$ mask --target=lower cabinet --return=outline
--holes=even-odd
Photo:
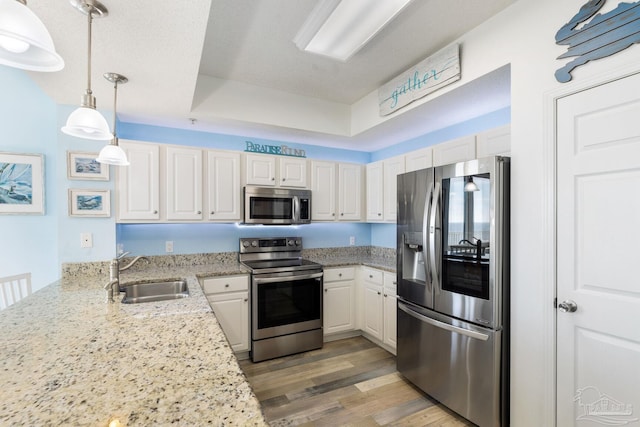
[[[235,276],[224,276],[204,279],[203,284],[203,289],[208,301],[232,348],[236,352],[250,351],[250,322],[249,279],[249,275],[237,275]]]
[[[384,299],[383,318],[384,330],[383,339],[383,343],[396,350],[397,342],[397,297],[396,274],[394,273],[384,272],[384,278],[383,295]]]
[[[363,285],[362,292],[362,329],[365,334],[381,343],[388,349],[395,353],[397,342],[396,343],[397,329],[396,323],[397,309],[396,278],[394,273],[385,272],[380,270],[369,267],[362,267],[362,281]]]
[[[336,333],[352,331],[356,329],[355,279],[355,267],[345,267],[343,268],[330,268],[324,269],[323,327],[324,336]]]

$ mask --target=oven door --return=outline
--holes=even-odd
[[[323,272],[306,272],[289,272],[265,274],[253,274],[252,279],[252,339],[257,340],[322,328],[323,278]]]

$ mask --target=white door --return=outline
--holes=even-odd
[[[363,188],[362,181],[362,166],[357,164],[346,164],[340,163],[338,166],[338,180],[339,184],[338,199],[339,213],[338,220],[351,221],[358,221],[362,220],[362,192]]]
[[[166,151],[167,159],[166,165],[167,183],[167,220],[199,220],[203,218],[202,211],[202,151],[198,149],[175,147],[167,147]]]
[[[206,296],[210,303],[211,307],[227,338],[229,343],[234,351],[249,351],[249,311],[248,292],[244,292],[226,293],[215,294]]]
[[[335,220],[336,202],[336,164],[331,162],[311,161],[311,168],[312,210],[312,221],[331,221]]]
[[[280,185],[286,187],[294,187],[307,188],[307,163],[306,159],[288,158],[284,157],[280,158],[279,165]]]
[[[557,111],[557,296],[559,307],[557,314],[557,426],[584,426],[638,424],[640,416],[640,283],[638,250],[640,243],[640,74],[590,89],[558,100]]]
[[[276,160],[274,156],[270,156],[258,154],[246,154],[246,183],[250,185],[271,186],[276,186]]]
[[[379,221],[383,221],[384,205],[383,207],[384,200],[383,195],[384,187],[383,164],[382,160],[377,162],[366,164],[366,218],[367,222]]]
[[[126,154],[131,166],[117,168],[117,180],[118,220],[156,220],[160,219],[159,208],[159,191],[160,186],[159,163],[159,146],[155,144],[135,143],[121,140],[120,145]]]
[[[207,171],[208,199],[208,218],[211,220],[239,220],[241,217],[241,206],[240,199],[242,194],[242,190],[240,184],[240,153],[228,152],[208,151]]]

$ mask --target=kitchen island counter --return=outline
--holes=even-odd
[[[198,283],[198,277],[246,273],[237,263],[188,267],[142,268],[131,274],[121,274],[122,284],[164,279],[183,278],[187,280],[190,298],[137,304],[106,303],[104,287],[107,278],[102,274],[66,277],[42,289],[0,313],[0,327],[4,334],[0,351],[0,425],[73,425],[106,426],[113,418],[128,426],[169,425],[266,425],[260,407]]]

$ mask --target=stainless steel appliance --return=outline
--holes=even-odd
[[[311,223],[311,191],[303,189],[288,189],[265,187],[246,186],[244,189],[244,223],[251,224],[285,225],[300,224]]]
[[[323,266],[302,258],[302,237],[287,237],[285,238],[241,238],[239,259],[241,263],[251,269],[251,358],[256,362],[322,347],[323,343],[322,317],[323,311]]]
[[[495,426],[508,425],[509,341],[509,158],[492,157],[406,173],[398,176],[397,280],[398,286],[397,361],[398,371],[429,395],[479,426]]]

